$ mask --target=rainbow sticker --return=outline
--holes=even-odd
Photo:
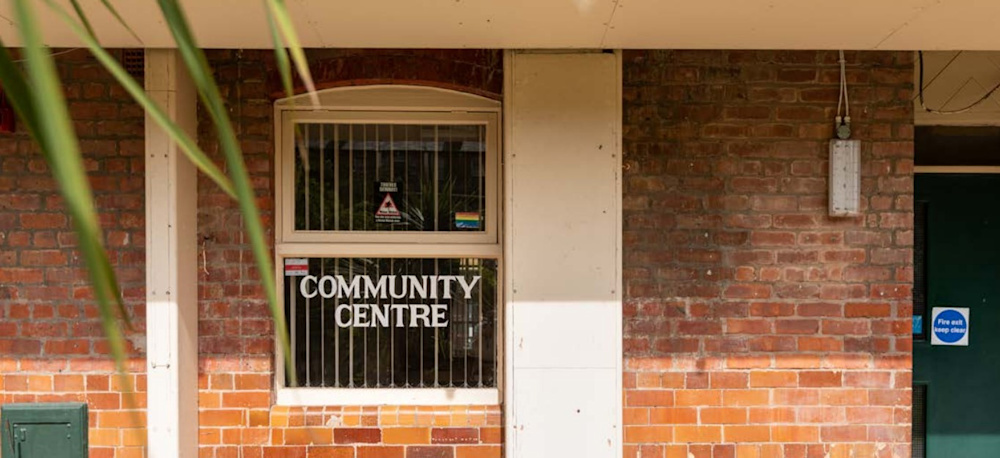
[[[480,229],[480,219],[479,212],[455,212],[455,227],[458,229]]]

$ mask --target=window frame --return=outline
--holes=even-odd
[[[497,263],[496,374],[496,388],[358,388],[286,387],[284,357],[275,328],[275,404],[284,406],[377,405],[500,405],[504,376],[503,249],[501,245],[501,197],[502,187],[501,102],[475,95],[431,87],[392,85],[338,87],[318,92],[320,102],[317,106],[305,94],[276,101],[274,108],[275,148],[274,241],[275,277],[278,292],[285,288],[284,259],[295,257],[468,258],[495,259]],[[341,123],[417,124],[480,124],[486,127],[485,211],[484,230],[479,232],[363,231],[294,231],[294,123],[302,121]],[[279,307],[284,308],[284,295],[278,295]]]
[[[319,111],[294,111],[283,113],[282,121],[282,153],[279,166],[282,171],[282,196],[280,217],[283,221],[281,238],[283,242],[324,243],[422,243],[477,244],[498,242],[498,198],[499,142],[497,113],[467,112],[408,112],[323,110]],[[465,232],[395,231],[320,231],[296,230],[294,226],[295,209],[294,154],[286,153],[294,150],[294,124],[303,121],[318,124],[354,123],[359,124],[369,123],[374,124],[485,125],[487,150],[485,157],[485,212],[484,231]]]

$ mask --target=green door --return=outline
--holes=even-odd
[[[1000,319],[1000,175],[984,175],[918,174],[915,179],[915,196],[917,203],[926,202],[926,314],[923,318],[925,341],[914,341],[914,384],[926,384],[926,458],[1000,458]],[[931,309],[944,306],[969,308],[968,346],[930,346]]]

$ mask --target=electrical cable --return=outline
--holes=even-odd
[[[846,71],[846,63],[844,51],[840,49],[839,54],[840,74],[840,93],[838,103],[837,117],[840,118],[843,103],[846,102],[846,118],[849,123],[850,114],[849,95],[847,90]]]
[[[841,79],[842,89],[844,95],[845,103],[845,119],[846,123],[850,124],[850,109],[849,94],[846,75],[846,62],[843,50],[841,50],[840,53],[841,75]]]
[[[839,54],[840,75],[839,90],[840,88],[837,111],[835,119],[835,129],[838,137],[842,139],[846,139],[850,137],[850,106],[846,74],[846,61],[844,51],[840,49]],[[845,111],[845,117],[841,116],[842,111]],[[841,110],[846,106],[846,110]]]
[[[954,54],[942,68],[928,81],[926,83],[923,87],[928,87],[931,85],[933,85],[936,80],[949,69],[952,65],[965,51],[959,51]],[[918,97],[918,91],[915,91],[911,101],[915,102]]]
[[[918,97],[921,108],[928,113],[946,115],[961,114],[969,111],[987,100],[1000,89],[1000,83],[998,83],[978,100],[962,108],[953,110],[944,110],[932,109],[926,106],[924,96],[924,64],[923,51],[918,51],[918,58],[919,62],[918,69]]]
[[[843,83],[845,78],[845,63],[843,51],[840,51],[840,71],[839,94],[838,105],[836,115],[836,123],[840,125],[842,106],[844,98],[844,87]]]

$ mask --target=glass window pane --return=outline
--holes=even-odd
[[[373,258],[308,258],[286,260],[286,275],[284,297],[298,384],[307,387],[404,388],[412,387],[496,388],[497,261],[492,259],[456,258],[423,259]],[[293,265],[305,265],[301,269],[289,268]]]
[[[296,123],[295,131],[295,231],[411,231],[434,232],[466,231],[477,232],[485,231],[486,193],[486,126],[481,124],[366,124]]]

